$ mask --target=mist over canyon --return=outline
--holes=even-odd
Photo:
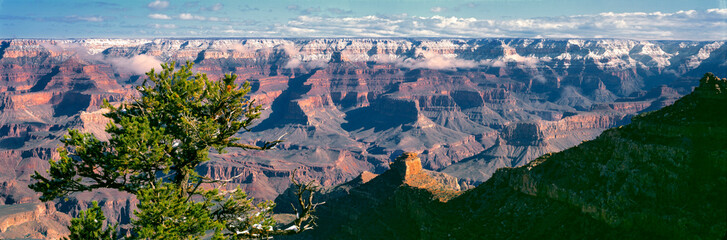
[[[306,180],[316,180],[324,186],[332,186],[346,182],[366,171],[379,174],[389,169],[391,162],[403,152],[417,152],[424,169],[448,174],[457,178],[452,184],[466,190],[486,181],[498,168],[522,166],[546,153],[557,152],[594,138],[606,129],[626,124],[637,114],[666,107],[692,90],[705,72],[727,76],[727,47],[723,41],[702,42],[686,41],[641,41],[610,39],[176,39],[86,39],[66,40],[8,39],[0,41],[0,210],[0,237],[10,237],[13,232],[33,232],[31,237],[54,238],[63,234],[68,217],[87,207],[91,199],[98,199],[111,221],[128,224],[135,200],[122,193],[107,191],[77,194],[57,203],[42,204],[27,186],[33,173],[48,170],[48,160],[57,156],[58,139],[70,128],[77,128],[103,137],[106,121],[99,107],[103,99],[116,103],[134,98],[146,72],[164,62],[194,61],[195,69],[215,80],[227,73],[238,74],[238,81],[250,81],[253,87],[252,98],[265,107],[262,119],[248,132],[238,133],[243,142],[285,139],[276,149],[267,151],[234,151],[224,154],[212,154],[213,160],[196,169],[203,175],[217,180],[240,175],[229,187],[240,186],[254,198],[272,200],[288,188],[290,171],[297,168]]]

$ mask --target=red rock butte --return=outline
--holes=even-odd
[[[461,192],[458,185],[455,187],[451,185],[451,177],[445,175],[436,177],[431,174],[436,174],[435,172],[425,171],[422,167],[421,159],[417,155],[416,153],[406,152],[401,155],[390,165],[392,169],[388,170],[397,174],[400,178],[401,184],[412,187],[429,191],[434,197],[440,201],[445,202],[454,197],[458,196]],[[447,180],[450,180],[450,184],[447,184]],[[454,183],[456,186],[456,177]]]

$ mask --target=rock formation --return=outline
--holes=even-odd
[[[401,187],[386,193],[379,192],[385,188],[362,189],[337,199],[360,199],[356,201],[330,201],[323,205],[335,214],[323,211],[321,223],[332,224],[294,238],[359,238],[432,239],[567,238],[663,238],[674,239],[693,238],[722,239],[727,231],[727,129],[727,78],[721,79],[711,74],[704,75],[694,92],[658,111],[639,114],[627,125],[607,130],[595,139],[558,153],[544,155],[521,167],[500,169],[486,182],[445,203],[432,200],[430,191],[404,191]],[[405,180],[415,176],[417,167],[414,162],[405,160],[395,163],[389,171],[371,180],[367,184],[384,181],[384,175],[394,172],[398,178],[405,172]],[[395,166],[407,166],[403,170]]]
[[[367,181],[361,181],[369,177],[366,172],[352,181],[328,190],[313,199],[316,201],[326,203],[319,206],[316,212],[318,219],[318,228],[299,236],[290,236],[294,238],[351,238],[380,238],[400,233],[411,233],[406,238],[416,239],[425,236],[418,233],[418,225],[428,220],[421,218],[429,214],[428,211],[436,209],[426,206],[437,203],[441,204],[462,193],[456,179],[445,174],[423,170],[421,160],[415,153],[404,153],[391,164],[391,169]],[[293,199],[284,194],[275,201],[280,206],[286,206]],[[277,208],[278,212],[293,211],[285,208]],[[364,227],[358,224],[367,224]]]
[[[7,239],[22,239],[31,238],[60,239],[69,234],[67,227],[70,223],[71,216],[57,211],[52,203],[23,203],[17,204],[0,206],[0,238]]]
[[[238,136],[248,143],[283,136],[287,140],[272,152],[232,151],[226,154],[212,154],[214,159],[197,170],[215,179],[243,175],[227,186],[239,185],[257,199],[273,199],[288,188],[288,177],[293,168],[328,187],[349,181],[365,171],[380,174],[390,168],[389,163],[403,152],[417,152],[424,169],[444,172],[455,177],[463,189],[486,181],[498,168],[521,166],[543,154],[562,150],[595,137],[603,130],[628,123],[631,116],[665,107],[692,90],[701,74],[709,70],[723,75],[727,45],[721,42],[639,41],[625,40],[461,39],[191,39],[88,39],[66,40],[0,39],[3,48],[0,61],[0,204],[33,203],[38,196],[26,187],[33,171],[44,172],[59,145],[58,139],[70,128],[80,128],[103,137],[104,120],[98,107],[104,98],[115,104],[132,99],[137,92],[133,89],[144,81],[144,73],[164,61],[194,61],[196,69],[215,79],[226,73],[236,73],[240,81],[249,80],[253,87],[252,97],[268,108],[252,131]],[[109,199],[107,218],[124,222],[134,201],[111,191],[94,196]],[[90,199],[71,195],[69,203],[56,203],[58,209],[72,214],[85,207]]]

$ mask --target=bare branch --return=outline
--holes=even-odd
[[[296,168],[291,174],[290,179],[295,188],[295,194],[297,197],[300,211],[294,205],[293,207],[296,213],[296,218],[293,222],[296,233],[311,229],[316,226],[315,220],[317,219],[313,214],[315,211],[316,207],[324,203],[325,202],[317,203],[313,203],[313,199],[316,192],[320,190],[320,187],[316,184],[314,180],[304,183],[295,179],[297,172]],[[305,194],[309,194],[307,199],[304,199]]]
[[[271,149],[277,145],[279,143],[284,141],[282,140],[277,140],[270,142],[266,142],[261,146],[257,146],[248,144],[236,143],[230,143],[229,147],[236,147],[241,148],[245,150],[266,150]]]
[[[216,183],[220,182],[227,183],[233,181],[235,179],[240,177],[244,175],[244,171],[243,173],[241,173],[228,179],[213,179],[205,178],[205,183]]]

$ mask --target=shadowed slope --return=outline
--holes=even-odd
[[[522,167],[500,169],[485,183],[447,202],[433,201],[434,189],[429,186],[426,177],[421,178],[416,164],[405,155],[392,165],[392,169],[364,184],[351,190],[349,195],[337,198],[325,204],[321,212],[321,228],[301,237],[324,238],[464,239],[537,238],[561,239],[620,238],[653,238],[682,239],[693,238],[716,239],[725,236],[727,224],[727,81],[707,73],[694,92],[661,110],[636,116],[629,125],[608,130],[595,139],[556,154],[547,154]]]
[[[664,109],[635,117],[630,125],[606,131],[596,139],[556,154],[542,156],[524,167],[500,170],[486,183],[448,203],[453,215],[466,216],[457,220],[466,222],[457,232],[456,236],[464,238],[479,234],[496,237],[513,236],[539,237],[544,224],[549,224],[558,229],[569,229],[566,235],[578,238],[597,233],[609,236],[679,238],[701,237],[711,239],[722,237],[727,229],[727,114],[727,79],[719,79],[708,73],[693,92]],[[567,216],[589,216],[586,222],[562,217]],[[545,235],[553,239],[557,235]],[[503,224],[504,228],[495,228]]]

